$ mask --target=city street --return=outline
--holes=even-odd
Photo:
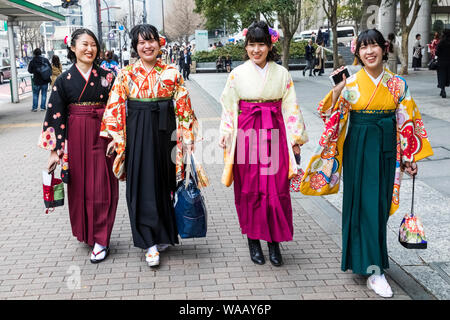
[[[260,267],[250,261],[246,237],[241,234],[234,204],[233,188],[226,188],[220,182],[223,163],[209,159],[221,159],[222,151],[217,145],[218,137],[206,134],[217,131],[220,120],[220,106],[218,101],[228,74],[192,74],[187,82],[195,112],[201,121],[204,138],[203,146],[197,149],[197,158],[204,159],[203,163],[212,185],[203,190],[208,212],[208,233],[206,238],[181,240],[180,244],[161,253],[161,267],[152,270],[146,264],[143,250],[133,247],[125,196],[125,184],[120,182],[120,200],[111,240],[111,255],[101,264],[91,264],[89,260],[90,248],[76,240],[71,233],[67,204],[46,215],[42,198],[42,171],[46,167],[48,152],[38,148],[37,143],[44,116],[43,112],[31,113],[31,97],[26,95],[20,104],[12,104],[0,97],[0,141],[4,150],[0,155],[2,170],[0,204],[0,299],[252,299],[256,300],[283,299],[382,299],[366,286],[366,278],[341,271],[340,211],[342,194],[324,197],[307,197],[300,194],[291,194],[294,213],[294,241],[281,244],[285,264],[277,269],[268,262]],[[428,240],[428,250],[406,250],[397,242],[398,227],[403,216],[410,208],[411,180],[405,178],[402,185],[400,210],[389,220],[388,247],[391,265],[386,274],[394,292],[394,299],[450,299],[450,242],[447,232],[450,228],[450,193],[449,188],[450,168],[449,115],[450,100],[439,97],[435,72],[412,72],[406,78],[423,117],[435,155],[430,159],[419,163],[419,172],[416,190],[415,211],[423,221]],[[322,122],[315,112],[317,104],[330,88],[328,77],[304,78],[299,71],[292,71],[292,75],[310,139],[302,150],[302,167],[305,167],[322,131]],[[263,252],[267,254],[267,246],[263,242]]]

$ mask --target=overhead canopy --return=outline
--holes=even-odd
[[[0,0],[0,20],[15,21],[54,21],[65,20],[65,16],[50,10],[24,0]]]
[[[14,57],[16,57],[13,30],[13,26],[17,24],[18,21],[54,21],[65,20],[65,16],[24,0],[0,0],[0,20],[6,20],[7,22],[8,39],[10,51],[11,63],[11,78],[10,82],[11,86],[11,99],[13,103],[19,103],[17,68]]]

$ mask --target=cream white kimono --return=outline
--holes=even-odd
[[[220,135],[226,137],[226,148],[224,154],[225,165],[222,177],[222,183],[229,187],[233,181],[233,171],[232,173],[237,136],[239,108],[239,101],[243,100],[255,102],[282,100],[282,113],[286,130],[289,158],[289,175],[285,178],[289,179],[297,174],[297,167],[292,147],[297,144],[301,145],[305,144],[308,140],[302,114],[296,100],[296,95],[294,85],[291,77],[289,73],[284,67],[279,65],[272,61],[268,63],[268,69],[264,78],[257,69],[257,67],[250,59],[243,64],[233,70],[230,74],[220,100],[222,107],[222,114],[220,128]]]

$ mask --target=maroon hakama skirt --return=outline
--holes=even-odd
[[[115,218],[119,194],[118,181],[115,177],[112,170],[114,157],[106,158],[106,151],[109,140],[99,136],[101,121],[105,106],[101,104],[84,105],[80,104],[70,104],[67,131],[67,146],[69,165],[68,199],[70,220],[73,234],[78,240],[92,246],[96,243],[105,246],[109,246],[110,238]]]
[[[274,102],[252,103],[241,100],[239,105],[241,113],[238,118],[238,130],[234,163],[233,168],[235,203],[241,229],[243,234],[246,234],[248,238],[275,242],[291,241],[293,237],[293,219],[288,177],[289,163],[285,126],[281,109],[281,101]]]

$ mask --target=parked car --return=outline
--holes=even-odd
[[[12,78],[11,77],[11,69],[10,58],[6,57],[0,57],[0,84],[3,84],[4,80]]]

